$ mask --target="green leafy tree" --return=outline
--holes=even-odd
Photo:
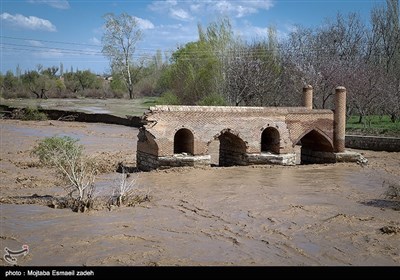
[[[3,78],[2,86],[5,91],[8,92],[14,92],[17,90],[18,86],[18,78],[14,76],[13,72],[9,70],[9,72],[8,70]]]
[[[49,67],[41,71],[41,74],[44,75],[48,76],[49,78],[53,79],[57,77],[57,73],[59,70],[59,68],[55,66],[51,66],[53,67]]]
[[[65,90],[66,88],[65,84],[64,84],[63,80],[59,79],[58,78],[55,82],[55,87],[57,91],[59,94]]]
[[[78,77],[72,72],[68,72],[63,75],[64,79],[64,84],[67,90],[74,93],[78,92],[81,86]]]
[[[203,41],[199,41],[197,42],[192,42],[187,44],[172,55],[172,59],[174,63],[171,70],[172,88],[175,93],[183,104],[195,104],[209,93],[214,91],[218,79],[214,79],[218,72],[218,60],[211,50],[210,45]]]
[[[82,90],[91,89],[99,89],[101,86],[100,82],[96,75],[92,73],[88,70],[84,70],[86,71],[77,71],[75,74],[74,72],[75,78],[79,83],[80,87]]]
[[[46,75],[40,74],[36,71],[28,71],[28,72],[24,74],[21,78],[24,84],[30,92],[34,94],[37,98],[48,98],[46,94],[54,85],[54,81]]]
[[[4,84],[4,76],[0,71],[0,94],[3,98]]]

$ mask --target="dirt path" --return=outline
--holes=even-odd
[[[191,169],[177,169],[136,174],[138,189],[151,195],[151,200],[136,207],[78,213],[65,209],[52,209],[46,206],[26,204],[22,205],[1,204],[1,248],[20,249],[23,244],[29,245],[29,255],[17,258],[19,265],[197,265],[387,265],[400,266],[400,213],[393,202],[383,196],[385,189],[383,182],[396,183],[400,182],[400,153],[360,151],[370,160],[367,167],[351,164],[315,165],[289,167],[273,166]],[[135,154],[137,129],[111,125],[53,122],[26,122],[1,120],[1,180],[0,185],[2,197],[20,195],[63,195],[63,190],[54,179],[54,173],[40,167],[29,154],[37,139],[55,134],[68,135],[79,138],[89,154],[97,153],[106,167],[98,182],[101,192],[108,192],[120,175],[112,171],[118,161],[133,163]],[[9,265],[2,258],[1,265]]]

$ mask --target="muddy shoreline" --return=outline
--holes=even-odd
[[[356,265],[381,266],[400,266],[400,213],[395,202],[384,196],[385,184],[400,182],[400,153],[360,151],[370,161],[366,167],[347,163],[288,167],[278,166],[257,166],[199,169],[183,168],[134,174],[139,190],[152,196],[151,200],[135,206],[76,213],[68,209],[54,209],[38,204],[12,204],[0,202],[1,226],[0,238],[1,248],[20,249],[23,244],[29,244],[29,255],[18,258],[18,266],[63,266],[67,265],[88,266],[135,266],[140,265],[189,266],[304,266]],[[134,166],[136,148],[137,128],[104,124],[51,121],[37,122],[24,122],[16,120],[0,120],[1,129],[0,182],[1,198],[16,196],[42,198],[65,195],[61,183],[57,181],[53,170],[44,169],[29,153],[37,140],[48,136],[65,135],[80,139],[88,154],[96,155],[105,167],[97,180],[99,195],[106,195],[119,178],[115,169],[119,162]],[[0,265],[10,266],[2,257]]]
[[[93,123],[100,123],[121,125],[139,128],[145,124],[145,123],[140,116],[126,116],[125,118],[102,112],[87,113],[83,112],[75,111],[62,110],[52,109],[47,109],[39,108],[38,111],[46,114],[47,118],[51,120],[61,120],[78,122]],[[6,118],[12,118],[13,114],[20,110],[24,110],[24,108],[20,108],[10,107],[6,105],[0,105],[0,110],[4,113]]]

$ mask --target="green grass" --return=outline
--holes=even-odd
[[[389,136],[393,136],[400,137],[400,121],[392,122],[389,116],[386,115],[384,116],[371,115],[364,118],[364,120],[362,123],[358,123],[359,119],[359,116],[352,116],[347,120],[346,129],[346,134],[357,134],[372,135]]]
[[[82,99],[0,99],[0,104],[20,108],[35,108],[52,109],[83,112],[90,113],[105,113],[121,117],[125,117],[127,115],[136,116],[140,116],[151,106],[156,105],[157,97],[147,97],[145,98],[140,98],[131,100],[127,99],[90,99],[86,98]]]

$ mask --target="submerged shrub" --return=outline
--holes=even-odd
[[[85,209],[93,207],[94,195],[95,187],[94,183],[97,172],[97,165],[94,160],[83,155],[83,146],[76,143],[79,141],[67,136],[61,137],[56,136],[46,138],[40,141],[31,153],[37,156],[42,164],[49,167],[54,167],[59,171],[59,175],[64,181],[67,184],[66,189],[73,200],[71,207],[75,211],[85,211]]]
[[[47,120],[47,116],[45,113],[41,112],[36,108],[33,108],[29,107],[17,111],[14,117],[18,119],[25,120],[33,120],[40,121]]]

